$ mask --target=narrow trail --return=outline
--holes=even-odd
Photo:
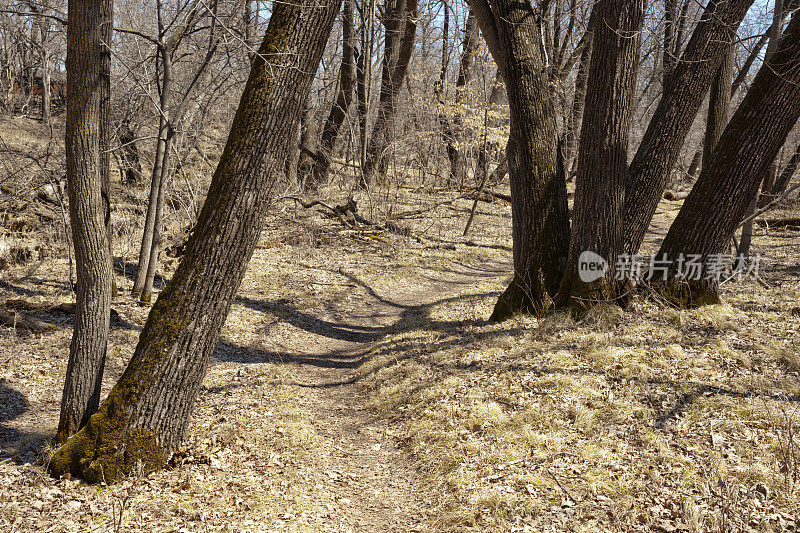
[[[389,284],[380,292],[369,290],[370,296],[360,304],[353,315],[351,302],[341,314],[335,309],[326,316],[314,316],[312,320],[325,325],[320,334],[305,336],[301,346],[287,346],[286,354],[297,365],[293,372],[296,381],[290,384],[302,408],[315,419],[315,430],[322,439],[324,452],[320,454],[316,478],[318,492],[333,494],[342,505],[320,524],[307,524],[314,530],[349,531],[429,531],[435,528],[436,517],[432,515],[432,495],[425,493],[419,482],[417,473],[407,457],[397,446],[386,421],[377,419],[365,410],[354,372],[364,359],[372,344],[389,333],[402,330],[404,325],[418,323],[426,314],[431,305],[465,290],[483,280],[508,275],[509,264],[485,263],[476,265],[456,265],[448,272],[434,271],[424,272],[418,281],[400,288]]]

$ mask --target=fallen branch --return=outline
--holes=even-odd
[[[663,198],[667,200],[674,201],[685,200],[688,196],[688,192],[679,192],[667,190],[664,194]]]
[[[59,329],[58,327],[43,321],[14,312],[12,313],[4,310],[0,310],[0,323],[16,328],[22,328],[32,332],[39,333],[54,331]]]
[[[794,227],[800,227],[800,218],[796,217],[786,217],[788,218],[759,219],[755,219],[754,222],[755,224],[767,226],[769,228]]]
[[[414,234],[410,229],[397,225],[390,220],[384,225],[379,224],[368,220],[357,213],[357,205],[354,199],[350,199],[345,205],[333,206],[319,200],[315,200],[307,202],[296,196],[288,195],[280,197],[280,199],[290,199],[295,201],[300,204],[303,208],[308,209],[316,206],[320,206],[332,212],[344,226],[353,229],[357,229],[356,223],[371,227],[380,231],[388,231],[403,236],[412,237],[419,242],[422,242],[422,237]],[[344,217],[350,217],[354,222],[352,224]]]

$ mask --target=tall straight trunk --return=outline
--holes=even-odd
[[[395,114],[402,87],[412,55],[417,22],[417,0],[386,0],[383,19],[385,30],[385,44],[380,93],[376,119],[367,149],[364,173],[364,180],[368,185],[376,174],[382,178],[386,172],[388,165],[387,151],[394,138],[394,126]]]
[[[450,164],[450,177],[452,182],[462,184],[466,176],[466,160],[464,152],[460,147],[464,135],[463,128],[463,119],[461,115],[461,107],[465,98],[466,88],[472,77],[474,59],[478,45],[478,25],[474,15],[471,10],[467,18],[462,47],[462,52],[459,65],[459,71],[455,87],[455,112],[451,120],[446,122],[445,138],[448,157]]]
[[[360,37],[361,49],[357,59],[357,88],[358,104],[357,108],[359,128],[359,165],[360,169],[359,184],[361,188],[367,188],[367,177],[366,173],[368,144],[368,124],[371,105],[372,83],[372,60],[374,49],[374,34],[375,0],[365,0],[364,7],[362,11]]]
[[[723,254],[740,222],[745,216],[748,207],[758,191],[762,179],[800,116],[800,17],[793,17],[771,60],[761,68],[743,101],[731,119],[714,152],[672,225],[658,253],[658,258],[665,256],[674,263],[669,278],[660,288],[667,296],[685,305],[700,305],[719,301],[718,282],[711,267],[717,254]],[[697,254],[702,258],[704,270],[702,279],[678,280],[675,263],[680,255]]]
[[[153,306],[131,360],[119,381],[88,424],[56,452],[49,465],[52,475],[70,473],[91,482],[112,481],[130,473],[137,465],[146,472],[163,466],[185,435],[192,407],[206,371],[207,364],[260,235],[273,193],[290,147],[290,135],[300,117],[338,10],[339,0],[302,0],[291,3],[275,3],[263,43],[253,63],[230,133],[192,237],[187,242],[186,253],[171,281]]]
[[[51,104],[52,100],[51,91],[51,78],[49,60],[49,52],[44,41],[44,30],[40,25],[41,43],[41,67],[40,72],[42,100],[41,119],[43,124],[49,125],[51,121]]]
[[[448,115],[448,106],[445,100],[447,96],[447,75],[449,60],[449,32],[450,8],[448,0],[443,0],[442,32],[441,60],[438,80],[434,83],[433,92],[436,99],[437,107],[437,119],[441,128],[444,144],[448,152],[448,160],[450,157],[449,151],[454,142],[448,138],[451,129],[449,124],[451,119]],[[451,181],[453,176],[453,170],[451,165],[450,174]]]
[[[309,186],[318,187],[327,183],[330,169],[330,164],[334,148],[342,125],[347,117],[352,100],[355,77],[354,53],[356,46],[355,34],[353,30],[354,0],[344,0],[342,11],[342,60],[339,73],[339,86],[336,98],[324,125],[319,146],[313,164]]]
[[[731,34],[728,49],[711,85],[709,97],[709,105],[703,149],[703,161],[704,167],[710,159],[712,153],[727,124],[731,99],[731,90],[733,73],[735,65],[735,49]]]
[[[776,180],[771,192],[772,197],[777,197],[784,193],[797,170],[800,163],[800,143],[798,145],[789,161]]]
[[[563,161],[559,155],[555,110],[546,70],[546,60],[539,25],[527,23],[536,20],[537,15],[531,4],[500,0],[489,5],[485,0],[470,0],[471,5],[490,50],[504,77],[510,110],[510,133],[507,152],[511,185],[514,278],[495,306],[491,319],[500,321],[518,312],[540,313],[550,307],[563,273],[569,245],[569,225],[566,186],[563,170]]]
[[[710,0],[673,74],[670,89],[663,95],[629,167],[625,195],[624,219],[626,228],[624,252],[632,255],[637,253],[660,200],[663,194],[686,137],[729,47],[730,35],[735,32],[754,0]]]
[[[152,291],[152,280],[150,276],[150,262],[152,257],[158,254],[157,240],[160,234],[161,211],[163,207],[163,182],[168,162],[172,136],[172,132],[168,119],[170,111],[170,98],[172,90],[171,61],[168,49],[164,46],[159,46],[160,65],[162,70],[161,91],[159,103],[160,111],[156,150],[151,177],[150,189],[147,209],[137,268],[137,273],[132,290],[132,296],[136,299],[142,298],[149,284],[148,294]],[[155,273],[155,265],[153,265],[153,273]],[[161,205],[158,204],[161,197]]]
[[[591,60],[586,97],[586,116],[582,125],[569,256],[557,303],[581,313],[598,301],[607,301],[616,297],[614,266],[622,244],[622,225],[621,214],[624,198],[628,143],[636,87],[644,10],[644,0],[600,0],[594,5],[596,25],[593,38],[595,47]],[[604,275],[593,279],[581,276],[579,272],[580,255],[590,251],[604,259],[609,266]]]
[[[67,49],[67,114],[65,143],[67,160],[67,179],[70,217],[76,258],[77,284],[76,312],[57,435],[58,442],[65,440],[85,426],[98,407],[107,347],[111,304],[111,263],[106,236],[106,213],[102,190],[103,167],[110,164],[109,153],[102,150],[102,83],[111,62],[103,58],[110,53],[101,43],[107,42],[113,25],[113,5],[111,1],[70,0],[68,6]]]
[[[568,177],[573,176],[575,169],[575,162],[577,155],[579,134],[584,111],[588,77],[593,47],[592,28],[592,20],[591,15],[584,38],[585,41],[581,52],[568,124],[564,135],[565,153],[565,169]]]

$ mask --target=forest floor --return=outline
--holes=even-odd
[[[369,227],[347,228],[322,210],[298,208],[289,200],[277,201],[209,367],[186,441],[166,469],[111,485],[89,486],[73,480],[53,480],[46,475],[47,443],[55,432],[73,317],[48,305],[72,301],[67,260],[46,256],[5,270],[0,281],[0,300],[55,326],[51,332],[35,333],[0,326],[0,528],[12,531],[787,531],[799,528],[800,434],[800,236],[796,228],[758,229],[753,252],[762,254],[761,282],[737,279],[723,285],[724,304],[679,311],[645,296],[636,297],[627,310],[602,307],[578,323],[562,313],[538,319],[524,315],[500,324],[486,323],[495,299],[510,278],[510,207],[502,202],[480,203],[470,236],[461,236],[472,202],[447,192],[404,188],[380,202],[361,195],[359,213],[373,221],[406,211],[396,223],[412,230],[411,236]],[[122,205],[115,214],[118,227],[117,295],[104,387],[107,393],[130,358],[148,310],[129,299],[137,237],[125,223],[135,210]],[[677,211],[680,202],[663,202],[649,238],[650,251]],[[345,201],[348,192],[331,187],[319,196],[332,203]],[[168,278],[178,259],[165,257],[162,274]],[[454,201],[412,216],[448,198]],[[797,205],[781,214],[797,216]]]

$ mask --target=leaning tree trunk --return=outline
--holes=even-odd
[[[591,59],[586,96],[586,116],[583,121],[578,162],[569,257],[556,304],[581,313],[599,301],[610,301],[617,296],[614,268],[622,243],[621,213],[624,199],[628,143],[637,78],[641,31],[644,14],[644,0],[599,0],[594,7],[596,24],[593,39],[595,48]],[[609,266],[604,275],[591,279],[579,274],[579,259],[585,252],[591,252],[604,259]]]
[[[329,174],[332,155],[341,127],[347,117],[352,99],[355,80],[355,72],[354,53],[356,46],[355,34],[353,30],[354,0],[344,0],[342,12],[342,60],[339,73],[339,87],[337,95],[324,126],[318,150],[314,159],[309,185],[316,188],[327,183]]]
[[[711,85],[709,97],[709,105],[703,149],[703,166],[706,166],[715,148],[718,141],[727,125],[732,93],[731,89],[735,60],[735,52],[734,43],[732,38],[729,42],[729,47]]]
[[[671,77],[670,88],[663,96],[650,122],[638,149],[629,166],[625,195],[624,218],[626,237],[623,251],[632,255],[637,253],[667,184],[686,137],[716,73],[729,46],[730,36],[736,29],[754,0],[710,0],[703,15]]]
[[[724,252],[758,190],[762,177],[768,170],[792,128],[800,116],[800,17],[793,17],[770,62],[761,68],[748,92],[719,141],[718,145],[672,225],[658,253],[658,257],[673,261],[668,280],[659,282],[657,286],[669,298],[683,305],[691,306],[719,302],[718,279],[714,276],[718,258]],[[676,263],[680,255],[700,255],[704,267],[701,279],[679,280]]]
[[[154,304],[127,369],[87,425],[55,453],[49,465],[52,475],[70,473],[91,482],[114,481],[139,466],[146,472],[163,466],[185,435],[192,407],[200,387],[208,361],[260,235],[275,185],[289,151],[290,135],[300,117],[338,9],[338,0],[306,0],[275,4],[263,42],[255,59],[227,142],[184,257],[172,279]]]
[[[110,165],[109,153],[102,150],[102,87],[110,62],[102,57],[111,54],[104,44],[110,42],[113,7],[112,1],[70,0],[68,7],[67,48],[67,97],[66,146],[69,207],[77,269],[77,294],[75,320],[56,440],[64,441],[85,425],[98,409],[109,327],[111,299],[111,263],[106,236],[106,211],[102,191],[103,166]]]
[[[417,23],[417,0],[387,0],[383,20],[385,31],[385,43],[381,85],[376,119],[367,149],[363,181],[368,185],[376,175],[383,177],[388,167],[387,151],[394,137],[394,118],[402,86],[411,59]]]
[[[510,134],[507,152],[511,185],[514,278],[495,306],[491,319],[500,321],[518,312],[540,313],[550,307],[562,277],[569,245],[569,224],[566,187],[562,160],[559,155],[555,110],[547,76],[542,37],[538,25],[527,23],[536,20],[537,15],[531,4],[501,0],[492,3],[492,7],[484,0],[470,0],[471,5],[494,59],[503,73],[510,109]]]

